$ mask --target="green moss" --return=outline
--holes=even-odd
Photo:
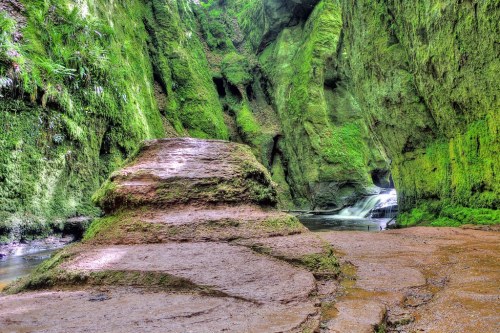
[[[294,230],[301,231],[305,228],[304,227],[295,216],[287,215],[279,218],[275,218],[267,219],[262,224],[265,228],[278,231],[287,229],[290,230]]]
[[[103,217],[98,219],[95,219],[87,230],[84,236],[83,240],[89,240],[97,237],[101,232],[105,232],[113,228],[118,228],[117,224],[124,216],[121,214],[116,214],[112,216]]]
[[[56,263],[52,260],[41,265],[35,272],[5,289],[8,294],[13,294],[29,290],[68,287],[73,288],[77,286],[139,286],[147,290],[163,291],[192,292],[194,291],[201,292],[207,295],[220,295],[221,293],[204,286],[198,286],[187,280],[167,274],[158,272],[124,271],[107,271],[93,272],[69,271],[57,268],[62,258],[57,258],[58,262]]]
[[[228,139],[229,135],[223,117],[222,106],[219,101],[217,92],[212,80],[212,76],[203,46],[198,37],[199,27],[193,13],[183,0],[177,0],[170,4],[159,0],[150,0],[147,6],[152,10],[146,17],[146,23],[152,32],[150,43],[155,73],[159,76],[160,82],[168,98],[165,113],[170,122],[177,128],[182,127],[186,129],[189,135],[200,138],[211,138]]]
[[[135,1],[110,7],[106,3],[96,2],[85,16],[75,7],[62,0],[53,0],[42,2],[26,2],[24,14],[27,20],[26,26],[21,29],[24,39],[9,46],[10,54],[17,54],[0,64],[0,77],[13,78],[13,84],[1,90],[4,96],[0,102],[0,120],[4,127],[0,135],[0,167],[2,171],[0,197],[0,211],[16,214],[20,220],[26,215],[33,215],[46,221],[77,215],[94,215],[98,212],[89,201],[92,193],[112,170],[122,165],[125,157],[133,152],[141,140],[163,136],[164,132],[152,85],[153,74],[146,42],[148,34],[141,25],[145,10],[141,2]],[[120,22],[131,22],[127,26]]]
[[[250,73],[250,65],[247,57],[234,52],[228,54],[223,58],[221,66],[222,68],[222,73],[227,80],[231,83],[235,85],[245,85],[250,83],[254,79]]]
[[[271,173],[273,181],[276,185],[277,196],[278,200],[278,207],[282,209],[293,209],[294,205],[293,200],[291,196],[291,191],[287,181],[284,168],[282,164],[282,156],[278,155],[274,157],[273,166],[272,164]]]
[[[325,277],[326,276],[331,276],[336,277],[340,275],[340,265],[333,251],[334,250],[330,248],[326,248],[324,253],[307,255],[301,258],[301,261],[305,267],[306,267],[317,276]]]
[[[318,206],[335,205],[335,199],[326,197],[320,188],[322,184],[332,183],[332,188],[340,188],[345,184],[358,184],[358,195],[371,185],[369,173],[372,168],[385,168],[384,159],[370,135],[358,105],[343,85],[342,73],[335,73],[334,60],[342,26],[340,5],[332,1],[320,1],[304,25],[284,29],[278,36],[277,40],[262,52],[259,59],[267,76],[273,84],[273,96],[284,134],[283,154],[289,182],[296,202],[305,199]]]
[[[378,324],[380,325],[376,325],[374,332],[377,333],[386,333],[387,331],[387,329],[386,324]],[[403,323],[402,325],[404,325]]]
[[[133,155],[142,139],[165,137],[164,123],[172,135],[188,135],[206,138],[228,138],[228,132],[223,120],[222,111],[202,44],[197,35],[198,27],[193,13],[183,0],[166,3],[162,1],[131,1],[112,4],[101,0],[76,5],[64,0],[45,1],[25,1],[23,15],[26,19],[26,25],[22,27],[4,11],[0,16],[0,121],[3,127],[0,133],[0,210],[14,215],[18,219],[31,214],[47,221],[57,218],[78,215],[95,215],[99,212],[90,202],[91,195],[112,171],[122,166],[128,156]]]
[[[423,204],[407,213],[400,214],[397,220],[398,224],[403,226],[426,225],[439,227],[443,226],[456,227],[467,224],[482,225],[494,225],[500,223],[500,211],[483,208],[472,208],[456,206],[455,205],[441,202],[437,202],[432,204],[427,203]]]
[[[344,67],[352,81],[351,90],[362,107],[373,131],[385,148],[392,161],[393,176],[398,191],[400,210],[406,212],[418,207],[404,219],[411,224],[421,219],[421,205],[440,200],[449,202],[450,207],[460,207],[498,209],[500,194],[499,151],[500,143],[498,134],[500,121],[498,91],[493,85],[500,63],[492,36],[500,31],[498,10],[493,10],[493,1],[485,1],[477,4],[448,1],[430,1],[412,2],[396,1],[395,3],[367,2],[355,7],[343,2],[343,19],[346,24],[343,49]],[[431,222],[436,225],[451,225],[462,219],[432,213],[441,220]],[[355,29],[363,25],[363,30]]]

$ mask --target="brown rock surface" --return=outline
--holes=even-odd
[[[108,213],[125,208],[150,206],[169,208],[173,205],[184,204],[196,204],[200,205],[229,203],[233,204],[252,203],[272,206],[276,204],[276,192],[271,186],[271,177],[265,168],[256,160],[249,147],[231,142],[214,140],[202,140],[187,138],[177,138],[148,141],[143,144],[135,159],[124,168],[112,174],[108,183],[95,195],[95,201]]]
[[[338,312],[337,317],[329,322],[330,332],[338,331],[338,323],[358,325],[379,311],[368,311],[363,305],[375,302],[380,306],[388,308],[388,332],[466,332],[489,333],[500,332],[500,316],[497,310],[500,305],[500,233],[450,228],[431,228],[419,227],[379,233],[351,232],[335,232],[321,233],[321,238],[330,243],[341,252],[344,261],[354,265],[355,271],[347,272],[347,278],[343,282],[345,293],[336,305]],[[344,302],[354,302],[349,305]]]
[[[259,238],[294,234],[301,233],[308,230],[296,219],[286,213],[280,212],[273,208],[242,204],[243,205],[193,206],[176,206],[169,209],[158,209],[138,210],[121,212],[114,217],[118,217],[116,222],[100,228],[99,232],[93,235],[92,242],[102,244],[132,244],[155,243],[171,241],[229,241],[237,239]]]
[[[10,309],[0,314],[0,326],[8,331],[62,332],[301,332],[306,329],[316,329],[319,323],[319,309],[315,294],[317,287],[313,274],[305,269],[227,241],[302,233],[308,231],[294,217],[276,210],[274,192],[268,171],[258,163],[247,147],[229,142],[188,139],[165,139],[145,143],[134,161],[122,170],[113,174],[96,196],[96,200],[109,215],[93,223],[83,243],[66,249],[46,268],[41,268],[16,286],[21,289],[51,289],[45,292],[38,291],[0,297],[0,307]]]
[[[223,297],[211,297],[199,295],[153,293],[137,289],[112,289],[105,292],[77,291],[50,291],[0,297],[0,332],[78,333],[82,332],[131,333],[141,332],[162,333],[197,332],[203,333],[222,332],[250,332],[254,333],[297,332],[315,309],[310,303],[304,303],[287,305],[273,304],[257,305],[246,301]]]
[[[296,301],[307,303],[309,294],[315,290],[315,281],[313,275],[305,270],[296,268],[285,263],[263,255],[257,254],[247,248],[221,243],[181,243],[102,247],[83,252],[74,259],[63,265],[63,268],[69,271],[122,271],[161,272],[188,280],[197,285],[208,286],[229,296],[235,297],[257,303],[276,302],[285,303]]]

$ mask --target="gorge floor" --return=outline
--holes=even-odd
[[[413,228],[383,232],[311,232],[294,217],[278,210],[270,175],[245,146],[229,142],[191,139],[166,139],[146,142],[133,160],[120,171],[114,173],[94,198],[106,214],[91,225],[82,242],[68,246],[43,263],[28,276],[13,284],[0,297],[0,332],[120,332],[208,332],[264,333],[279,332],[309,333],[432,332],[498,332],[500,232],[443,228]]]
[[[183,279],[194,285],[163,289],[145,288],[138,285],[118,286],[90,285],[55,288],[48,290],[1,296],[0,332],[81,332],[99,329],[108,332],[126,331],[169,332],[191,331],[196,332],[294,332],[319,330],[323,332],[370,332],[383,327],[388,332],[498,332],[500,328],[497,311],[500,301],[499,232],[445,228],[411,228],[380,233],[352,232],[327,232],[245,240],[228,243],[206,242],[112,246],[89,249],[66,263],[65,269],[93,271],[137,272],[152,271]],[[322,252],[325,242],[337,250],[342,262],[342,277],[339,281],[319,278],[305,269],[292,264],[297,257]]]

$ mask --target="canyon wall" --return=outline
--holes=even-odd
[[[0,234],[19,232],[28,235],[59,228],[65,217],[99,214],[89,198],[110,173],[123,165],[143,139],[184,136],[224,139],[248,144],[260,162],[272,172],[281,208],[330,209],[341,207],[394,181],[398,191],[402,224],[432,222],[436,224],[491,223],[499,220],[499,130],[500,12],[498,1],[388,1],[320,0],[194,1],[135,0],[124,2],[51,0],[43,2],[3,0],[0,5]]]

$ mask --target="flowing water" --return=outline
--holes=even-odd
[[[28,244],[19,244],[0,246],[0,291],[4,289],[6,285],[15,280],[30,273],[35,267],[43,261],[51,257],[51,256],[56,250],[61,248],[73,239],[69,238],[59,239],[57,238],[50,238],[50,239],[39,241],[34,241]]]
[[[327,231],[331,230],[344,231],[348,230],[367,231],[381,231],[386,229],[388,223],[393,220],[397,213],[397,192],[393,189],[382,191],[380,194],[368,196],[359,201],[353,206],[344,208],[336,214],[332,215],[318,215],[310,214],[299,216],[300,221],[311,231]]]

